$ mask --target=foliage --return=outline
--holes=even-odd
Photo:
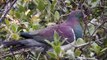
[[[81,9],[83,9],[86,15],[88,15],[87,19],[86,20],[82,22],[82,24],[84,31],[84,37],[83,39],[81,38],[76,41],[76,45],[79,45],[84,44],[90,42],[89,44],[83,45],[79,47],[76,47],[75,52],[74,50],[75,59],[97,59],[102,60],[107,59],[107,54],[106,56],[107,50],[107,11],[107,1],[105,0],[17,0],[17,1],[6,16],[2,23],[0,23],[0,38],[1,38],[6,41],[14,40],[18,40],[22,39],[19,35],[19,33],[23,31],[27,32],[44,28],[51,25],[48,24],[52,23],[55,24],[63,22],[64,19],[65,21],[67,16],[70,12],[70,11],[74,10],[78,8]],[[60,38],[57,34],[56,32],[54,35],[54,42],[49,42],[47,41],[53,48],[54,51],[52,52],[48,52],[49,55],[53,58],[58,60],[59,59],[59,55],[62,51],[63,52],[60,47],[61,46],[63,42],[59,42]],[[15,0],[0,0],[0,17],[2,17],[3,13],[4,13],[6,4],[10,4]],[[23,60],[27,58],[19,54],[11,57],[8,56],[4,59],[9,60]],[[39,56],[39,58],[43,58],[40,60],[42,60],[46,59],[41,56],[42,54],[39,55],[39,54],[34,54],[33,58],[35,58],[31,60],[33,60],[38,59],[37,55]],[[65,54],[64,57],[66,57]],[[16,57],[18,58],[13,58]],[[29,53],[28,55],[30,55]],[[36,55],[36,57],[34,56]],[[82,5],[82,8],[81,7]]]
[[[58,60],[60,59],[60,55],[62,51],[61,48],[62,43],[63,45],[63,41],[61,44],[60,39],[62,37],[58,36],[57,32],[55,32],[54,35],[54,40],[55,41],[51,42],[47,40],[45,41],[52,46],[53,50],[53,52],[48,52],[48,54],[51,55],[49,56]]]

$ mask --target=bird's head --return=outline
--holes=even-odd
[[[75,17],[79,19],[80,21],[80,19],[84,19],[86,16],[83,11],[79,10],[74,10],[76,11],[72,11],[69,16],[69,17],[73,18],[71,17]]]

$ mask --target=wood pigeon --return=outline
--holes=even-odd
[[[69,15],[66,21],[62,23],[54,25],[55,26],[52,26],[42,29],[31,32],[24,32],[20,33],[20,36],[26,39],[22,40],[16,41],[3,42],[2,45],[4,47],[16,46],[13,48],[15,49],[11,48],[14,50],[16,49],[16,50],[24,48],[37,47],[46,47],[51,46],[44,40],[46,39],[50,41],[51,43],[54,39],[53,40],[54,32],[55,30],[57,32],[60,37],[61,35],[61,40],[60,41],[64,40],[64,38],[67,38],[63,45],[65,45],[71,43],[76,40],[76,39],[81,38],[83,37],[83,33],[82,28],[79,22],[82,18],[83,21],[84,16],[83,12],[80,10],[74,10],[76,11],[72,11]]]

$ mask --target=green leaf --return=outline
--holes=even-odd
[[[103,52],[107,50],[107,46],[106,48],[102,49],[101,52]]]
[[[22,5],[18,5],[19,9],[17,10],[20,12],[25,12],[25,7]]]
[[[15,17],[20,18],[21,15],[20,12],[16,11],[18,12],[15,12]]]
[[[9,20],[6,19],[5,21],[6,25],[10,25],[10,24]]]
[[[60,46],[55,46],[54,49],[56,54],[59,55],[59,54],[61,51],[61,50]]]
[[[12,58],[10,57],[6,57],[6,59],[4,60],[12,60]]]
[[[57,0],[51,0],[53,1],[51,5],[51,10],[54,11],[55,9],[56,3],[57,5]]]
[[[46,1],[42,0],[35,0],[34,2],[37,6],[37,7],[40,11],[44,10],[47,4]]]
[[[84,44],[85,42],[82,38],[78,38],[76,42],[77,45]]]
[[[15,9],[11,9],[9,12],[9,15],[13,16],[15,11],[13,10]]]
[[[91,5],[92,8],[98,6],[98,3],[101,1],[99,0],[92,0],[91,3],[92,7]]]
[[[98,0],[93,0],[90,2],[96,2]]]
[[[59,20],[60,16],[59,12],[57,11],[56,10],[54,17],[55,15],[55,19],[58,20]]]
[[[82,50],[76,49],[75,52],[76,56],[80,56],[82,52],[80,51]]]
[[[18,30],[18,25],[17,24],[13,24],[12,23],[11,28],[13,32],[17,32]]]
[[[92,35],[95,29],[95,26],[92,24],[90,24],[89,27],[89,31],[91,35]]]
[[[52,42],[50,42],[50,41],[45,39],[46,42],[53,47],[54,45],[53,46]]]
[[[55,30],[54,33],[54,39],[56,42],[59,38],[59,36],[57,32]]]
[[[61,45],[60,40],[61,37],[60,37],[56,31],[54,31],[54,45],[58,45],[56,46]]]
[[[56,55],[55,54],[51,52],[47,52],[50,57],[52,58],[56,58]]]
[[[58,37],[59,37],[56,31],[54,31],[54,41],[57,41]]]
[[[91,46],[93,47],[89,48],[96,53],[98,54],[101,50],[101,47],[96,44],[98,43],[93,43]]]
[[[32,28],[35,30],[39,29],[40,26],[38,24],[34,24],[33,23]]]
[[[17,33],[13,33],[12,36],[13,39],[18,40],[19,39],[19,35]]]

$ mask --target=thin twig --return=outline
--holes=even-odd
[[[18,51],[13,52],[13,53],[9,52],[5,53],[6,54],[1,57],[0,58],[0,59],[4,58],[8,56],[12,56],[13,54],[14,52],[14,56],[15,55],[25,52],[27,52],[31,50],[32,49],[20,49],[22,50]]]
[[[14,0],[12,4],[11,4],[7,10],[6,6],[7,7],[9,3],[5,6],[5,10],[0,19],[0,22],[2,22],[5,17],[11,9],[16,2],[18,0]]]
[[[100,27],[106,23],[104,22],[102,23],[100,24],[102,25],[100,25],[96,28],[91,36],[95,35],[94,34],[98,29]]]
[[[92,44],[93,43],[96,41],[90,41],[92,42],[83,43],[85,44],[77,45],[70,44],[63,46],[61,46],[61,49],[64,51],[66,51],[74,47],[75,48],[80,48],[85,46],[90,45],[90,43]],[[14,53],[14,55],[21,54],[19,53],[31,51],[30,47],[29,49],[22,49],[18,51],[13,52],[13,53],[9,52],[4,55],[1,57],[0,56],[0,60],[2,58],[4,58],[8,56],[12,56],[13,54]],[[49,51],[53,52],[53,49],[52,48],[47,51]],[[39,57],[39,56],[38,55],[38,57]]]
[[[38,55],[36,60],[39,60],[41,53],[40,51],[39,55]]]

